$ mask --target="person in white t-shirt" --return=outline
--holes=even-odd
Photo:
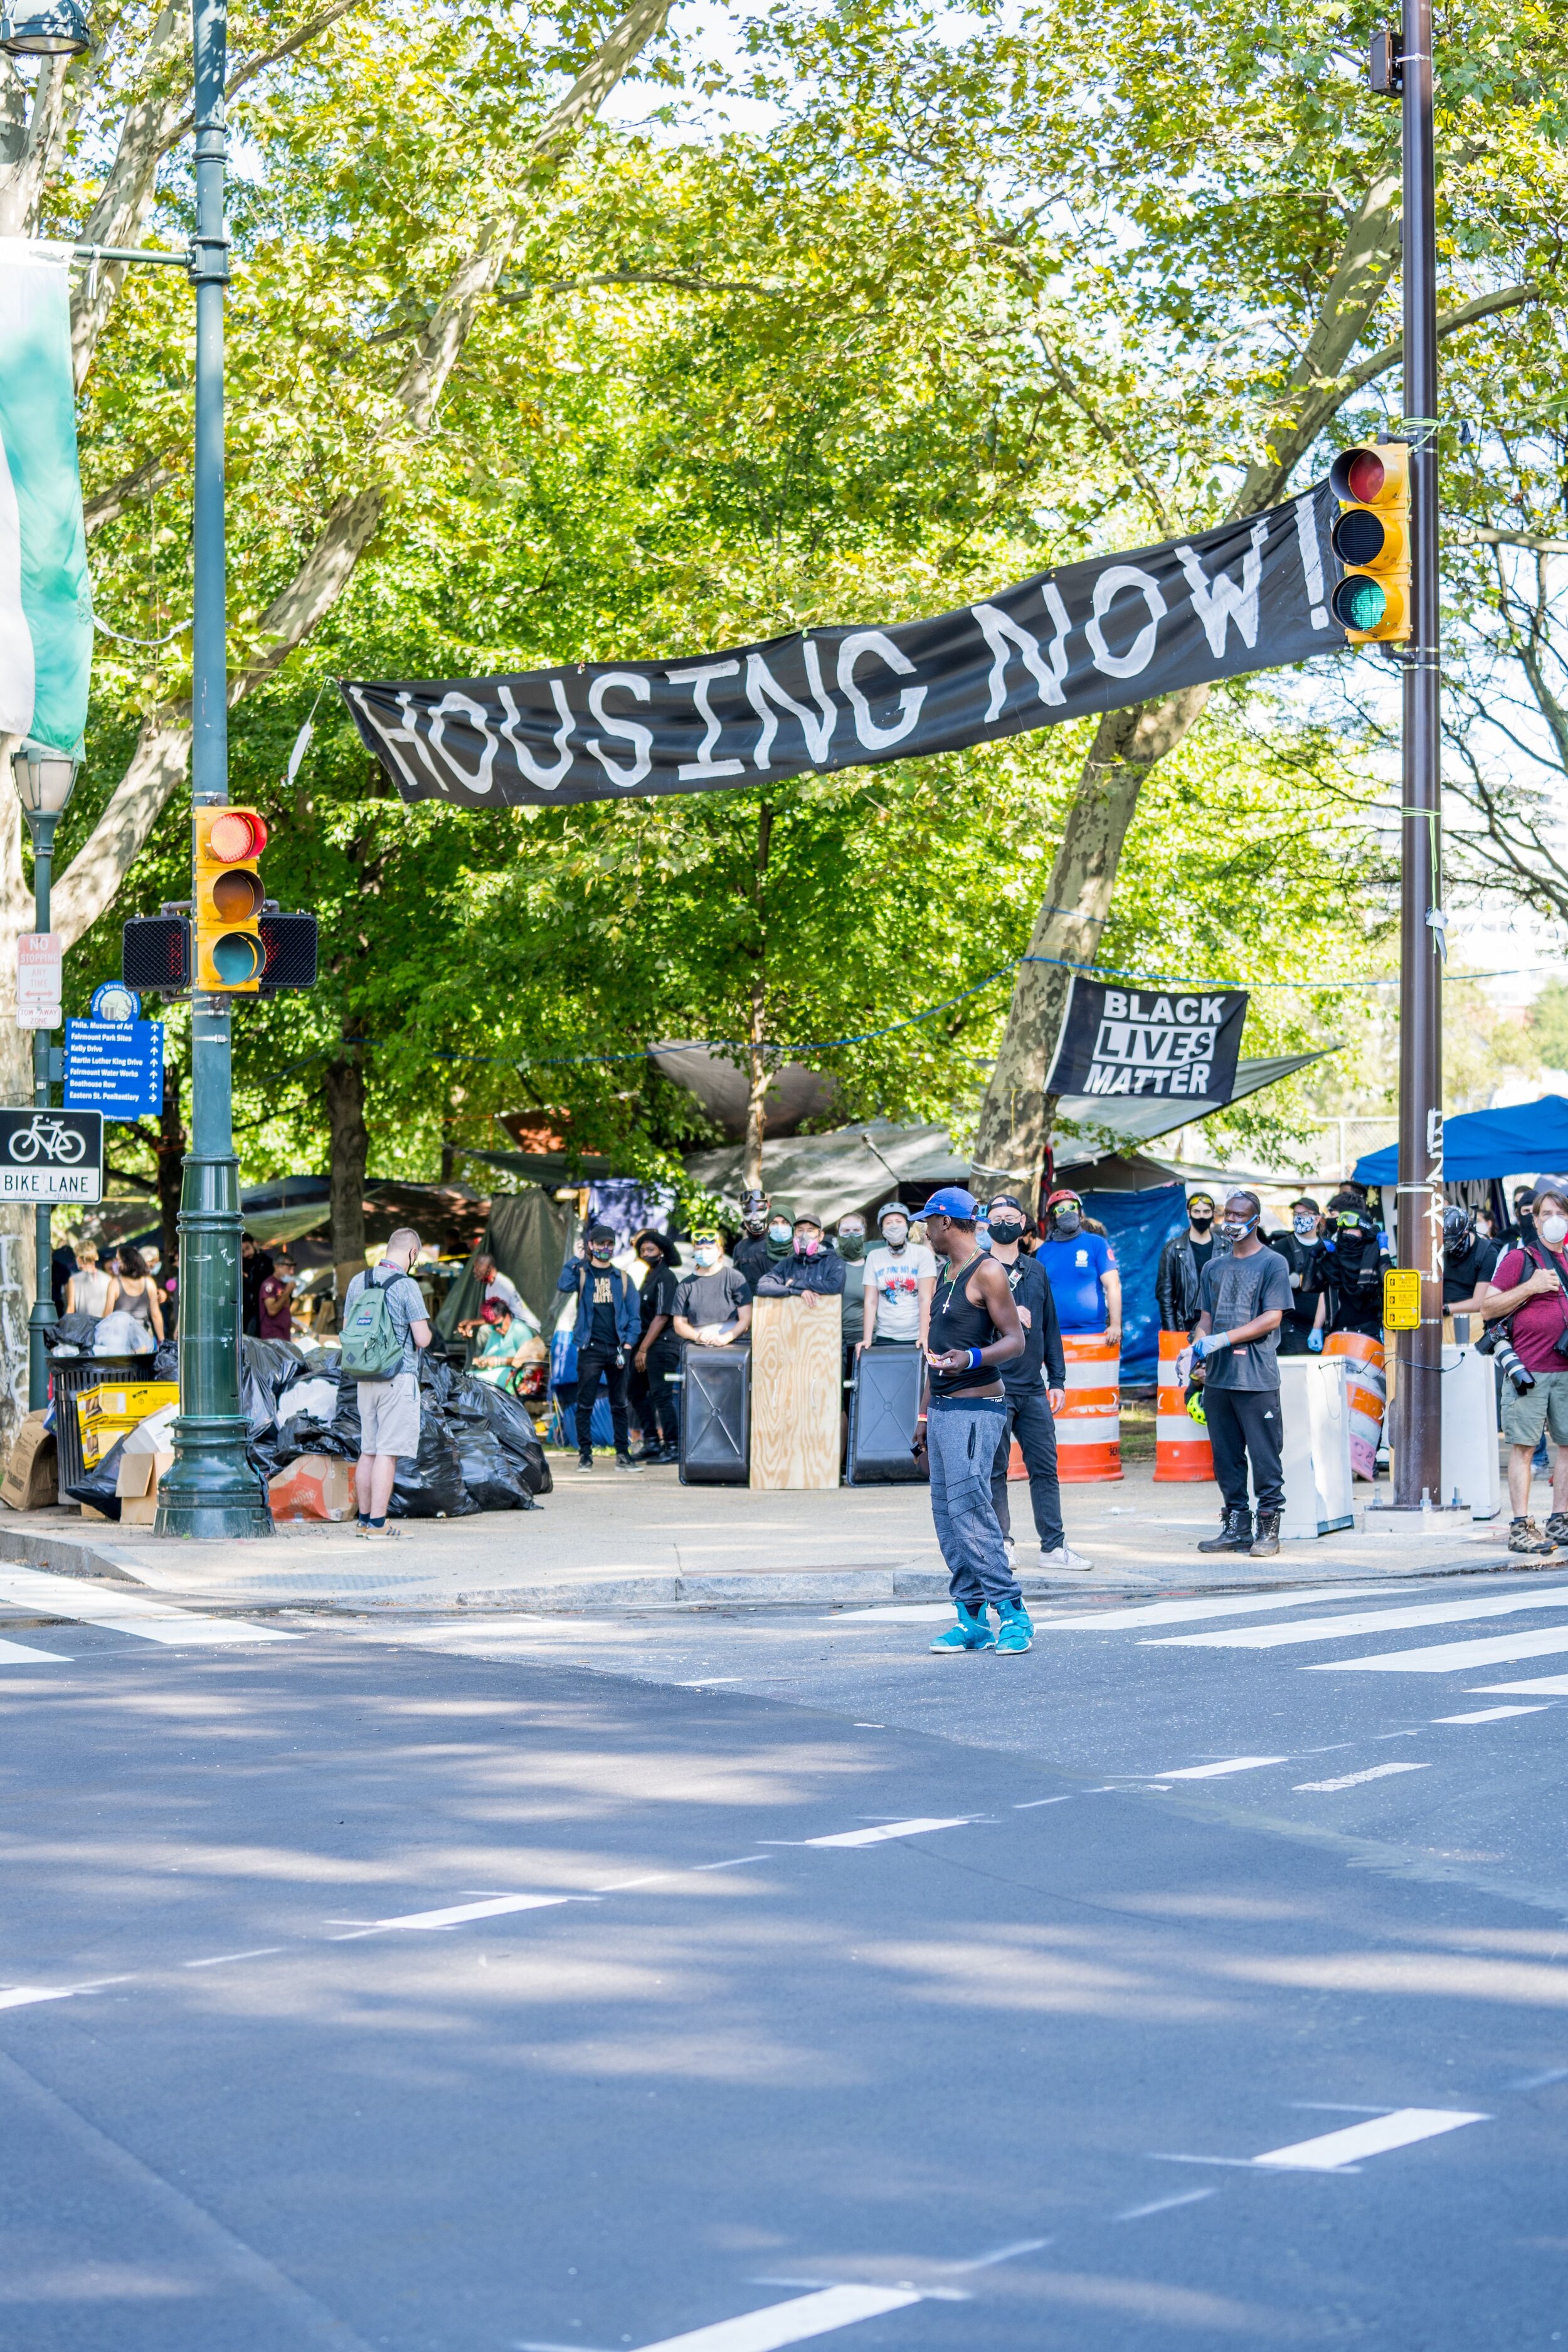
[[[865,1263],[863,1347],[925,1344],[937,1272],[935,1257],[927,1243],[910,1241],[909,1214],[903,1204],[896,1200],[884,1204],[876,1218],[882,1241],[868,1253]]]
[[[466,1337],[482,1328],[480,1318],[484,1306],[493,1301],[505,1306],[510,1315],[532,1335],[539,1336],[541,1328],[539,1319],[528,1307],[510,1278],[499,1271],[494,1257],[486,1253],[473,1258],[470,1270],[475,1279],[481,1286],[480,1301],[472,1317],[457,1324],[458,1333]]]

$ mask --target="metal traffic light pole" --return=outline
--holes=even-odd
[[[179,1224],[180,1412],[174,1427],[174,1462],[161,1484],[156,1533],[208,1538],[268,1536],[273,1527],[265,1495],[246,1456],[247,1423],[239,1407],[240,1235],[237,1160],[233,1149],[230,1011],[227,997],[192,987],[192,1149],[185,1157]],[[224,399],[224,290],[228,276],[225,205],[226,26],[225,0],[193,0],[196,217],[190,258],[195,305],[195,362],[192,811],[227,801]]]
[[[1445,947],[1441,899],[1437,374],[1432,0],[1404,0],[1400,65],[1403,125],[1404,436],[1410,444],[1412,625],[1404,658],[1399,1137],[1396,1247],[1398,1264],[1420,1274],[1420,1327],[1395,1336],[1397,1370],[1392,1431],[1394,1507],[1406,1509],[1442,1503],[1441,1408],[1443,1150],[1441,989]]]

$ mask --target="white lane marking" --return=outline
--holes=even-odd
[[[1016,2242],[975,2257],[943,2263],[941,2267],[956,2273],[965,2273],[994,2266],[1031,2252],[1039,2250],[1053,2242],[1048,2237],[1037,2240]]]
[[[1232,1759],[1222,1761],[1136,1777],[1167,1783],[1181,1780],[1196,1780],[1215,1778],[1252,1769],[1279,1765],[1290,1760],[1287,1756],[1249,1756]]]
[[[1487,1723],[1541,1711],[1547,1711],[1543,1706],[1516,1704],[1498,1706],[1481,1710],[1451,1715],[1431,1719],[1434,1723],[1464,1725]]]
[[[692,1866],[694,1872],[709,1872],[723,1870],[773,1858],[769,1855],[756,1854]]]
[[[1538,1694],[1542,1697],[1568,1696],[1568,1676],[1559,1675],[1482,1686],[1479,1686],[1473,1695],[1487,1695],[1490,1693],[1522,1693]]]
[[[252,1950],[187,1960],[180,1965],[187,1969],[201,1969],[240,1961],[254,1958],[270,1956],[281,1951],[286,1948],[258,1948]]]
[[[67,1999],[81,1994],[96,1991],[104,1986],[129,1980],[125,1976],[54,1988],[23,1985],[0,1990],[0,2009],[7,2009]]]
[[[840,1848],[859,1847],[969,1824],[979,1817],[965,1816],[948,1819],[918,1818],[805,1840],[767,1840],[759,1842],[766,1845],[785,1845],[819,1848]]]
[[[1259,2155],[1251,2161],[1259,2167],[1321,2171],[1339,2171],[1364,2158],[1401,2148],[1491,2117],[1484,2114],[1412,2107],[1399,2109],[1377,2118]]]
[[[1051,1797],[1032,1801],[1027,1801],[1015,1805],[1012,1810],[1031,1810],[1071,1801],[1073,1795],[1079,1792],[1070,1792],[1067,1795]]]
[[[1531,2092],[1568,2079],[1568,2067],[1556,2067],[1511,2082],[1507,2087],[1519,2092]]]
[[[73,1661],[68,1654],[56,1653],[45,1649],[32,1648],[26,1644],[7,1640],[0,1640],[0,1665],[25,1665],[39,1663],[68,1663]]]
[[[740,1676],[703,1676],[694,1680],[681,1681],[675,1684],[674,1687],[693,1688],[705,1688],[737,1683],[746,1678]]]
[[[1399,1609],[1350,1612],[1298,1623],[1221,1630],[1184,1635],[1164,1636],[1146,1646],[1201,1646],[1264,1649],[1471,1621],[1525,1611],[1568,1608],[1568,1586],[1412,1606]]]
[[[1294,1792],[1311,1791],[1323,1792],[1333,1791],[1397,1775],[1431,1768],[1427,1762],[1394,1762],[1375,1767],[1359,1772],[1331,1779],[1294,1785]]]
[[[834,1612],[818,1622],[830,1626],[858,1626],[878,1623],[919,1622],[938,1620],[952,1620],[953,1611],[952,1603],[927,1603],[868,1608]]]
[[[303,1636],[237,1620],[224,1620],[195,1614],[149,1599],[131,1587],[111,1591],[81,1580],[29,1569],[0,1569],[0,1600],[35,1613],[51,1615],[164,1643],[191,1645],[290,1641]]]
[[[430,1930],[440,1929],[479,1919],[538,1908],[552,1907],[582,1898],[563,1895],[520,1894],[406,1915],[400,1915],[364,1924],[356,1933],[366,1934],[393,1930]],[[349,1940],[353,1937],[337,1937],[332,1940]]]
[[[737,2317],[664,2339],[642,2348],[642,2352],[770,2352],[835,2331],[865,2319],[910,2306],[923,2299],[914,2289],[862,2285],[837,2285]]]
[[[1527,1657],[1568,1652],[1568,1631],[1551,1629],[1505,1636],[1440,1644],[1314,1664],[1302,1670],[1321,1672],[1368,1671],[1440,1673],[1468,1671]]]
[[[1327,1601],[1352,1600],[1415,1589],[1397,1584],[1391,1587],[1341,1585],[1299,1591],[1152,1603],[1068,1617],[1036,1618],[1036,1633],[1070,1630],[1099,1631],[1192,1622],[1215,1617],[1295,1609]]]
[[[1131,2221],[1149,2217],[1205,2200],[1217,2192],[1212,2189],[1200,2189],[1138,2206],[1111,2217],[1116,2221]]]

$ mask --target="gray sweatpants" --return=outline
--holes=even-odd
[[[1021,1589],[1011,1570],[991,1496],[991,1475],[996,1450],[1007,1421],[1003,1400],[957,1400],[931,1397],[929,1407],[927,1441],[932,1511],[939,1545],[950,1571],[950,1591],[955,1602],[973,1611],[985,1603],[1020,1603]]]

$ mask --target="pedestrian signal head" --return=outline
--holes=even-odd
[[[268,836],[260,813],[247,807],[197,807],[194,813],[195,832],[193,914],[195,946],[195,987],[205,991],[255,992],[268,960],[258,924],[266,897],[258,862]]]
[[[1387,442],[1344,450],[1331,464],[1329,483],[1342,509],[1331,530],[1331,546],[1344,570],[1331,598],[1331,611],[1351,642],[1405,641],[1410,635],[1411,556],[1410,538],[1409,447],[1404,443]]]

